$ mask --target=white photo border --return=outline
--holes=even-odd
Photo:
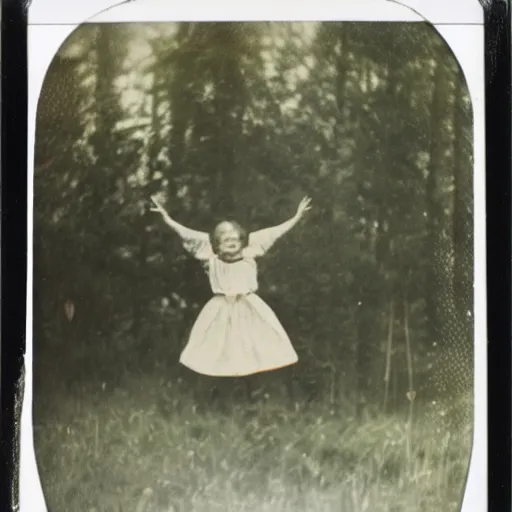
[[[33,195],[33,177],[36,109],[46,72],[54,56],[68,36],[84,21],[97,22],[192,21],[249,21],[254,20],[289,21],[292,14],[294,21],[430,21],[453,51],[464,73],[472,100],[474,135],[474,321],[474,420],[473,443],[470,465],[461,512],[484,512],[487,508],[487,356],[486,244],[485,103],[483,8],[477,0],[466,0],[462,10],[460,3],[443,0],[369,0],[339,1],[337,5],[325,0],[294,3],[293,11],[283,3],[272,0],[244,3],[233,0],[193,0],[173,5],[167,0],[138,0],[120,3],[110,0],[92,0],[88,3],[65,0],[33,0],[29,8],[28,45],[28,172],[27,201],[28,215],[27,304],[25,374],[25,388],[21,421],[20,498],[19,511],[24,512],[47,512],[37,467],[33,439],[32,410],[32,343]]]

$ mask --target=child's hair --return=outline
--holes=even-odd
[[[210,242],[215,253],[219,252],[218,251],[219,243],[217,230],[220,225],[226,223],[230,224],[238,233],[241,241],[242,247],[246,247],[248,243],[248,233],[238,222],[230,220],[223,220],[225,221],[217,222],[210,234]]]

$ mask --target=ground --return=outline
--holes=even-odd
[[[397,512],[401,511],[446,512],[459,510],[466,476],[471,445],[471,428],[448,431],[423,407],[416,411],[412,429],[407,429],[407,416],[375,414],[360,420],[339,408],[316,404],[286,408],[279,399],[264,395],[255,405],[240,403],[221,413],[216,407],[197,408],[191,393],[162,378],[148,376],[129,379],[113,388],[107,382],[63,387],[58,391],[36,395],[35,436],[36,455],[49,510],[53,512],[215,512],[219,511],[254,512],[340,512]]]

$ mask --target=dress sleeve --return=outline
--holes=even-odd
[[[194,257],[199,260],[208,260],[213,254],[213,249],[210,242],[210,238],[208,233],[197,231],[178,224],[175,229],[182,240],[183,246],[187,252],[188,252]]]
[[[296,223],[295,219],[291,219],[279,225],[257,231],[250,234],[248,244],[246,251],[247,255],[251,257],[260,257],[267,253],[277,240],[290,230]]]

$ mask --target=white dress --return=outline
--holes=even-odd
[[[279,237],[292,227],[292,220],[277,226],[250,234],[248,246],[243,250],[242,259],[231,263],[225,262],[218,258],[211,246],[208,234],[181,227],[179,232],[185,247],[194,257],[203,262],[214,296],[202,309],[191,331],[188,342],[180,357],[180,363],[198,373],[211,376],[244,376],[277,369],[291,365],[299,360],[287,334],[272,310],[256,293],[258,287],[256,258],[263,256]]]

